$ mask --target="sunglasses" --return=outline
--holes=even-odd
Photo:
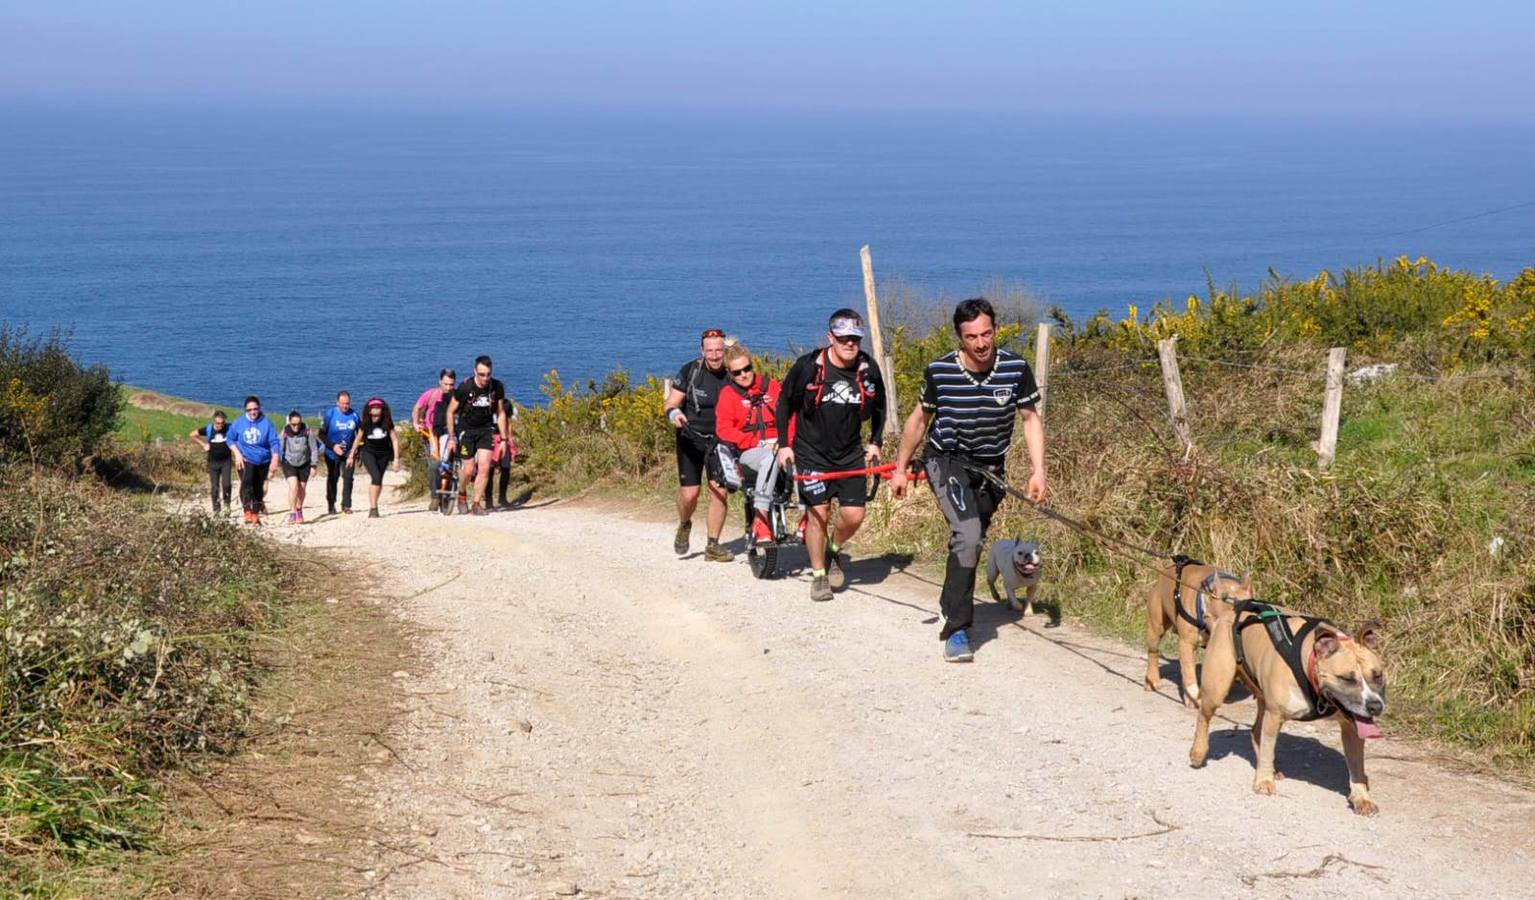
[[[838,343],[845,345],[857,345],[861,343],[862,338],[854,335],[844,336],[833,335],[833,339]]]
[[[753,365],[749,364],[744,367],[737,369],[731,369],[729,373],[732,376],[738,376],[751,373],[753,370]]]
[[[260,410],[260,406],[250,406],[245,408],[245,412],[256,412]]]
[[[714,328],[703,330],[700,340],[704,340],[712,338],[722,338],[726,335],[722,329]]]

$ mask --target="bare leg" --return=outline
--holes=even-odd
[[[864,507],[848,507],[839,505],[837,518],[836,543],[839,548],[843,546],[854,536],[861,526],[865,518],[866,511]]]
[[[479,506],[483,501],[484,495],[491,465],[491,452],[487,450],[480,450],[475,454],[476,472],[472,496],[472,503]]]
[[[709,494],[709,504],[707,514],[707,535],[709,540],[717,541],[722,532],[728,508],[728,493],[726,489],[711,482],[708,484]],[[695,492],[695,505],[698,498]]]
[[[677,502],[678,519],[679,523],[690,522],[696,509],[698,503],[701,487],[697,485],[679,487]]]
[[[812,570],[825,571],[827,564],[827,520],[830,510],[829,503],[807,508],[808,521],[806,526],[805,543]]]

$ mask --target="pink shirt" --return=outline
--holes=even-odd
[[[436,409],[442,398],[441,388],[434,386],[423,393],[414,404],[423,408],[423,422],[427,429],[431,430],[436,417]]]

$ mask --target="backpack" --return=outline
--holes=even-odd
[[[294,467],[302,467],[312,464],[312,445],[310,435],[306,427],[297,434],[292,434],[284,427],[282,438],[282,459],[284,463]]]
[[[870,416],[869,403],[876,395],[871,375],[870,357],[861,349],[857,356],[857,363],[854,381],[859,394],[859,418],[867,420]],[[804,409],[805,413],[819,408],[823,402],[826,382],[827,351],[823,349],[816,355],[816,373],[810,385],[806,387]]]

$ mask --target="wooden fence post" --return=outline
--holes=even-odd
[[[1326,380],[1326,391],[1322,419],[1320,440],[1318,444],[1318,464],[1321,469],[1327,469],[1335,460],[1347,348],[1335,347],[1329,350]]]
[[[885,353],[870,246],[864,245],[860,249],[863,282],[867,311],[867,321],[871,347],[871,356],[883,370],[886,392],[886,411],[884,432],[886,436],[898,434],[900,430],[899,413],[894,382],[895,371],[892,358]]]
[[[1176,338],[1170,338],[1158,342],[1159,356],[1171,422],[1174,432],[1184,445],[1186,451],[1192,448],[1185,398],[1176,353]]]
[[[1048,391],[1049,373],[1049,339],[1050,327],[1048,323],[1040,323],[1037,330],[1034,374],[1040,395],[1036,411],[1042,416],[1045,411]]]

